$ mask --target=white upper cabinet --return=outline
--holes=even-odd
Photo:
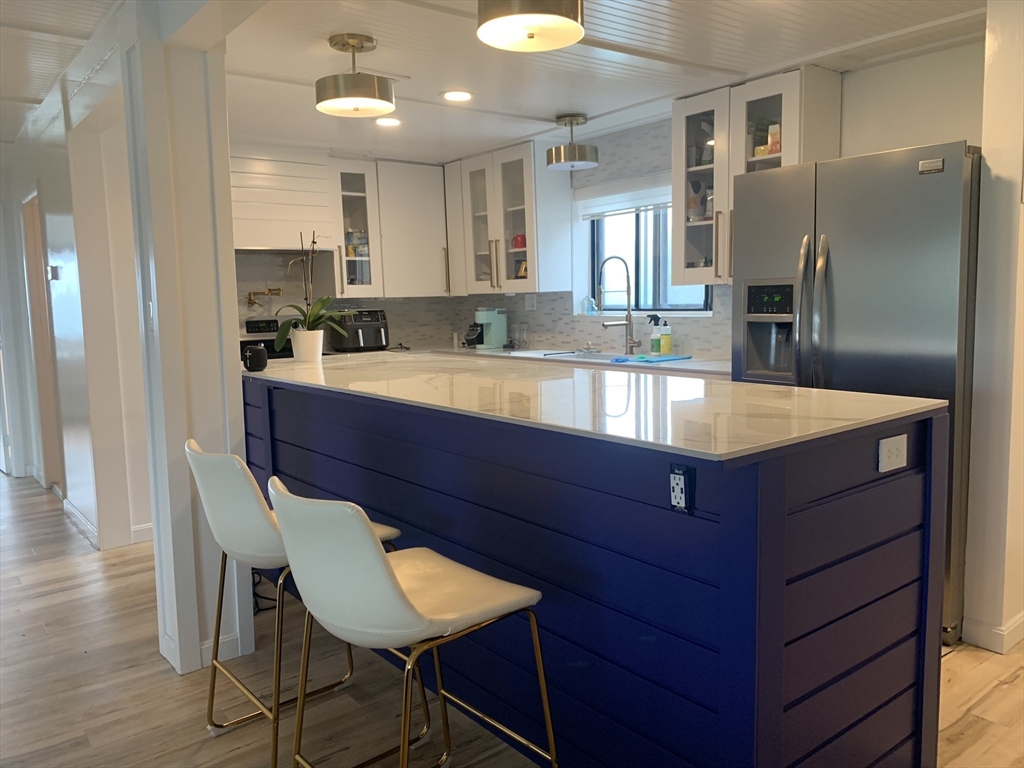
[[[437,166],[379,161],[377,171],[384,284],[384,297],[413,297],[444,296],[450,294],[449,258],[446,225],[444,168]]]
[[[444,165],[445,208],[448,248],[447,261],[449,296],[465,296],[468,292],[467,280],[466,241],[465,236],[462,161],[456,161]]]
[[[730,95],[728,87],[713,92],[675,101],[673,107],[672,184],[673,188],[672,235],[672,285],[719,284],[729,280],[723,256],[728,247],[730,186],[730,152],[729,133]]]
[[[334,241],[334,296],[348,298],[375,298],[384,296],[384,291],[378,198],[377,169],[375,162],[343,160],[329,158],[328,167],[335,210],[340,213],[340,238]]]
[[[537,161],[532,142],[462,161],[462,201],[467,283],[468,293],[524,293],[571,289],[571,187],[568,173],[547,170],[543,160]]]
[[[339,221],[334,206],[326,154],[304,151],[292,151],[253,145],[232,145],[230,160],[234,248],[239,249],[282,249],[297,250],[308,245],[314,231],[323,248],[332,248],[340,242]],[[300,232],[304,238],[300,246]]]
[[[732,197],[736,176],[793,164],[837,158],[840,148],[841,75],[814,65],[676,102],[673,106],[673,285],[732,283]],[[701,149],[698,142],[705,141],[709,130],[714,132],[713,154]],[[714,158],[711,170],[689,164],[690,158],[697,161]],[[676,257],[679,242],[683,242],[683,259]],[[707,189],[714,189],[709,207]]]

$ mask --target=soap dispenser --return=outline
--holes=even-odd
[[[660,316],[656,314],[651,314],[646,316],[648,317],[648,323],[653,325],[650,337],[650,352],[651,356],[657,356],[661,354],[661,339]]]

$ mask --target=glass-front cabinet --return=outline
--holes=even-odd
[[[733,151],[731,166],[731,181],[738,175],[791,165],[801,162],[800,112],[801,90],[801,71],[794,71],[749,82],[731,89],[731,144]]]
[[[467,251],[468,293],[512,293],[533,292],[537,291],[533,145],[525,144],[487,155],[462,161],[464,218]]]
[[[730,146],[729,142],[730,96],[728,88],[673,102],[672,177],[673,194],[672,237],[673,247],[671,276],[673,285],[702,285],[728,283],[731,275],[728,259],[730,222]]]
[[[341,242],[334,244],[334,297],[358,298],[383,296],[381,249],[376,166],[375,162],[339,160],[331,158],[329,162],[329,177],[334,204],[340,212],[341,229]]]

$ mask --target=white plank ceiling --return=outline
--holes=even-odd
[[[117,0],[0,0],[0,142],[11,143],[79,51],[90,38],[101,21]]]
[[[247,140],[269,139],[299,146],[329,147],[340,154],[438,162],[462,157],[540,135],[563,140],[568,134],[551,126],[556,114],[569,111],[589,114],[594,122],[576,134],[584,137],[668,115],[671,99],[811,62],[842,71],[983,37],[985,0],[585,0],[586,38],[576,46],[550,53],[520,54],[494,50],[476,40],[476,0],[271,0],[228,36],[228,92],[232,136]],[[376,36],[379,50],[359,58],[359,69],[394,77],[399,128],[383,129],[369,121],[328,117],[315,111],[313,83],[319,77],[349,70],[349,58],[330,49],[326,38],[339,32],[360,32]],[[470,90],[476,97],[466,106],[447,105],[438,94],[452,88]]]

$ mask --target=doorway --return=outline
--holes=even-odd
[[[26,269],[29,297],[30,326],[39,405],[40,437],[41,445],[39,453],[40,466],[36,468],[36,478],[46,488],[54,490],[60,497],[64,498],[64,473],[63,448],[60,430],[60,414],[58,402],[49,290],[49,269],[43,245],[38,195],[32,195],[22,206]]]

